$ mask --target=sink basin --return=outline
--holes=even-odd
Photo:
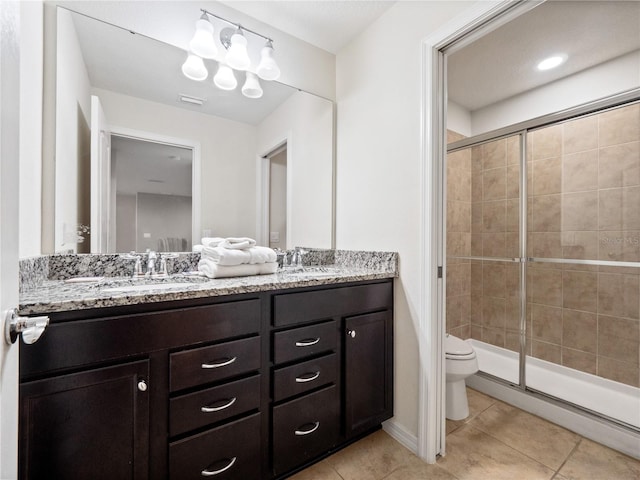
[[[279,272],[285,275],[300,277],[327,277],[334,276],[341,271],[335,268],[329,267],[323,267],[319,266],[317,267],[306,267],[301,270],[297,270],[287,271],[286,268]]]
[[[128,285],[124,285],[105,288],[102,288],[101,291],[107,293],[118,293],[146,291],[152,291],[176,289],[183,289],[190,285],[196,284],[198,282],[175,282],[171,283],[163,282],[162,283],[144,284]]]
[[[192,275],[174,275],[174,276],[150,278],[146,277],[134,278],[129,278],[121,280],[114,280],[106,282],[99,286],[101,292],[106,293],[152,291],[178,289],[183,289],[191,285],[207,282],[208,279],[200,276]]]

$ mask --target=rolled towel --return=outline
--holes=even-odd
[[[222,243],[225,239],[221,237],[204,237],[201,239],[201,243],[203,246],[210,247],[215,247]]]
[[[246,264],[230,266],[225,266],[215,263],[206,257],[200,260],[198,265],[198,269],[201,274],[211,278],[217,278],[240,277],[276,273],[278,266],[277,262],[273,262],[260,264]]]
[[[228,237],[217,246],[220,246],[229,249],[247,249],[256,246],[256,240],[246,237]]]
[[[202,244],[197,244],[192,246],[192,251],[197,253],[201,253],[203,249],[204,248]]]
[[[276,252],[272,249],[268,247],[259,246],[255,246],[247,250],[249,253],[251,258],[250,261],[251,264],[256,264],[276,262],[277,258]]]
[[[201,253],[202,258],[210,258],[213,262],[223,266],[231,266],[251,263],[251,255],[249,251],[245,250],[227,249],[219,246],[217,247],[204,247]]]

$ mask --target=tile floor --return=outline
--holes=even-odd
[[[471,389],[468,389],[470,416],[462,421],[447,421],[447,454],[434,465],[425,464],[413,454],[381,430],[372,434],[292,477],[293,480],[488,480],[640,480],[640,461],[634,459],[584,438],[556,425]]]

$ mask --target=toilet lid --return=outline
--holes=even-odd
[[[447,335],[445,338],[445,352],[447,356],[453,356],[457,357],[468,356],[474,353],[472,346],[468,343],[457,337],[452,335]]]

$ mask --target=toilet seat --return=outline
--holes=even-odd
[[[452,335],[446,335],[445,340],[445,358],[452,360],[468,360],[476,357],[475,351],[470,344],[459,338]]]

